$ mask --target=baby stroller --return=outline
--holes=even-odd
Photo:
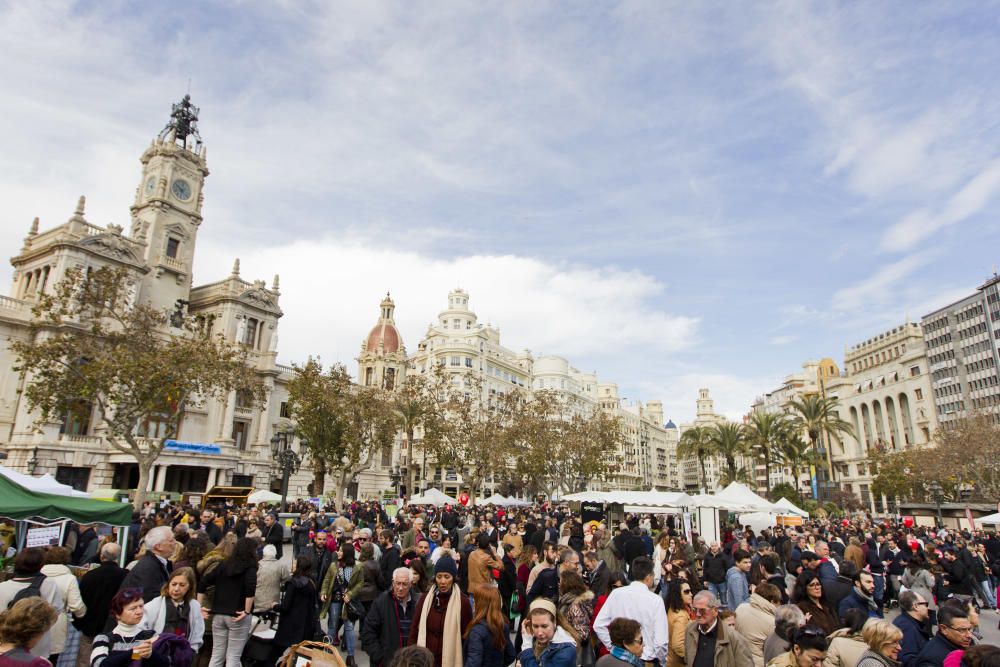
[[[252,618],[250,635],[243,651],[241,663],[244,667],[259,667],[270,664],[272,659],[273,642],[278,616],[277,611],[263,611],[252,614]]]

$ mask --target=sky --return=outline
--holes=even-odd
[[[910,3],[554,2],[23,2],[0,0],[0,106],[6,129],[0,154],[0,247],[15,256],[34,216],[44,229],[66,221],[83,193],[90,223],[125,225],[141,174],[138,156],[168,121],[170,106],[190,90],[210,164],[194,272],[196,285],[224,278],[238,256],[246,279],[281,277],[280,362],[301,362],[310,355],[351,367],[385,293],[391,291],[404,343],[414,349],[455,286],[465,288],[481,321],[499,326],[505,347],[557,356],[618,386],[628,402],[660,399],[676,423],[693,418],[698,387],[710,388],[718,411],[735,419],[807,360],[830,356],[841,364],[845,348],[973,292],[1000,263],[1000,77],[1000,12],[997,2]],[[10,285],[11,267],[2,266],[0,280]]]

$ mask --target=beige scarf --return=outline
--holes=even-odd
[[[442,667],[462,667],[463,661],[461,620],[461,606],[459,597],[462,593],[458,590],[457,586],[453,586],[452,591],[445,614],[442,643]],[[425,598],[422,610],[418,632],[417,644],[426,647],[427,621],[429,612],[432,606],[435,595],[432,590]]]

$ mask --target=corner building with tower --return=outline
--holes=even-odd
[[[87,221],[84,196],[67,222],[42,231],[37,217],[32,223],[20,251],[11,259],[14,269],[10,296],[0,298],[0,337],[24,340],[31,336],[31,310],[41,294],[50,290],[70,269],[95,270],[105,266],[126,268],[136,280],[136,300],[162,310],[197,317],[210,331],[244,347],[268,394],[265,406],[250,406],[234,391],[226,399],[187,409],[175,442],[167,447],[154,465],[147,489],[154,500],[158,493],[201,493],[216,485],[242,485],[276,489],[281,482],[271,449],[272,436],[292,426],[286,416],[286,384],[293,370],[276,364],[278,322],[282,315],[278,275],[268,287],[264,280],[246,280],[241,276],[238,258],[229,274],[213,282],[194,286],[192,268],[202,213],[205,181],[209,174],[205,149],[197,130],[197,110],[187,97],[174,107],[169,124],[140,156],[141,174],[128,225],[100,226]],[[135,489],[139,468],[131,456],[110,448],[91,404],[70,405],[62,416],[44,424],[28,409],[21,393],[23,377],[12,369],[16,361],[7,345],[0,349],[0,364],[7,370],[0,375],[0,450],[6,454],[5,466],[38,475],[47,473],[79,490]],[[289,496],[307,495],[311,474],[304,468],[291,479]],[[153,422],[142,425],[146,437],[159,439],[165,425]]]

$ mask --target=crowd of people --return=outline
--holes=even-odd
[[[88,526],[73,526],[62,546],[24,549],[15,556],[13,576],[0,585],[0,667],[125,667],[236,667],[242,664],[280,664],[300,642],[324,639],[339,646],[349,667],[363,650],[372,665],[432,665],[436,667],[605,667],[651,665],[669,667],[1000,667],[1000,649],[982,642],[979,611],[996,608],[1000,542],[996,535],[857,520],[850,522],[809,521],[799,528],[774,527],[760,532],[729,526],[717,542],[684,533],[671,515],[630,515],[620,525],[584,521],[564,506],[539,505],[527,508],[403,507],[391,517],[377,502],[351,503],[340,512],[299,502],[291,532],[291,558],[284,559],[284,527],[268,508],[227,505],[199,511],[185,505],[149,504],[135,516],[134,540],[124,545]],[[90,566],[79,579],[71,565]]]

